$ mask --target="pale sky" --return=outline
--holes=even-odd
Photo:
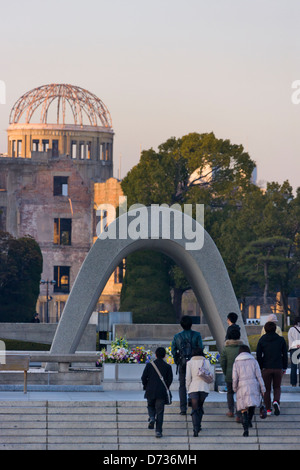
[[[6,104],[0,104],[0,152],[7,152],[6,131],[11,107],[22,94],[38,86],[53,83],[68,83],[82,87],[97,95],[107,106],[111,114],[115,133],[114,156],[114,176],[118,176],[121,155],[121,178],[139,161],[140,149],[155,148],[172,136],[179,137],[191,132],[214,132],[217,138],[229,139],[233,144],[242,144],[257,164],[257,181],[283,181],[288,179],[295,190],[300,184],[300,104],[292,104],[292,83],[300,78],[300,0],[84,0],[52,0],[46,3],[39,0],[0,0],[0,79],[6,84]]]

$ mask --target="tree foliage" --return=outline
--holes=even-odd
[[[266,304],[266,299],[269,293],[275,298],[276,292],[280,292],[282,304],[286,317],[290,312],[288,304],[288,298],[299,285],[300,254],[299,249],[300,213],[300,199],[298,190],[295,197],[289,183],[286,181],[281,185],[275,182],[267,183],[266,192],[257,187],[246,194],[241,207],[227,217],[221,229],[222,237],[219,241],[219,247],[227,268],[231,274],[232,279],[236,294],[241,298],[254,292],[259,288]]]
[[[42,254],[39,246],[33,238],[28,236],[17,239],[5,232],[0,232],[0,322],[26,322],[31,321],[36,310],[36,304],[39,293],[39,288],[42,270]]]
[[[175,317],[174,310],[171,301],[168,276],[168,270],[165,268],[168,263],[167,259],[159,253],[146,250],[129,255],[127,259],[126,264],[126,275],[123,283],[121,295],[121,305],[122,311],[129,311],[133,312],[133,323],[175,323]]]
[[[138,203],[148,206],[152,204],[194,204],[205,204],[205,227],[210,233],[219,232],[220,226],[226,217],[226,213],[239,204],[245,192],[252,187],[251,178],[255,164],[250,158],[241,145],[232,145],[229,140],[217,139],[213,133],[205,134],[192,133],[177,139],[172,137],[158,147],[158,152],[151,149],[142,152],[140,161],[127,175],[122,182],[122,189],[127,198],[128,206]],[[172,288],[177,321],[181,314],[181,298],[183,293],[189,286],[183,272],[171,261],[165,264],[169,281],[168,289]],[[127,286],[129,282],[131,265],[129,262],[125,277]],[[124,287],[120,309],[124,310],[124,303],[127,294]]]

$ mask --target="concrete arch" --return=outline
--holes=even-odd
[[[226,319],[228,312],[233,311],[239,315],[239,324],[241,328],[241,339],[248,345],[247,336],[235,294],[226,268],[222,258],[214,242],[202,226],[188,215],[182,212],[159,206],[138,208],[120,216],[109,225],[108,231],[101,234],[92,247],[80,269],[61,317],[51,348],[51,353],[74,353],[95,306],[109,278],[122,259],[136,251],[146,249],[157,250],[172,258],[183,270],[191,285],[219,350],[223,348],[227,326]]]

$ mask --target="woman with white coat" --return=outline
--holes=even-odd
[[[192,352],[192,358],[187,362],[186,375],[186,387],[189,399],[193,408],[191,413],[193,426],[193,433],[194,437],[197,437],[199,432],[201,429],[201,425],[203,414],[204,414],[203,407],[204,402],[209,392],[209,384],[204,381],[198,374],[199,368],[205,364],[206,368],[209,369],[209,361],[205,357],[202,348],[195,348]]]
[[[239,353],[235,360],[233,365],[232,376],[233,381],[232,383],[233,389],[236,394],[236,402],[237,410],[242,412],[242,422],[244,431],[243,436],[249,436],[248,428],[253,426],[252,425],[251,421],[254,414],[255,408],[260,406],[262,397],[266,389],[264,383],[259,365],[256,359],[252,355],[248,346],[242,345],[239,349]]]

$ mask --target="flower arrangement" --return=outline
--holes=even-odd
[[[147,363],[151,361],[151,358],[152,354],[150,350],[145,350],[144,347],[136,347],[130,351],[129,358],[129,363]]]
[[[220,354],[217,352],[210,352],[206,349],[204,347],[203,351],[205,356],[205,358],[209,360],[210,364],[216,364],[219,362]],[[171,350],[171,345],[167,348],[166,349],[166,359],[167,363],[171,365],[175,363],[174,360]]]
[[[101,350],[99,354],[99,358],[96,364],[98,367],[104,363],[120,363],[145,364],[151,361],[153,354],[150,350],[146,350],[143,346],[137,346],[131,349],[129,348],[129,344],[125,338],[117,338],[111,342],[111,352],[108,352],[104,349]],[[220,354],[216,352],[210,352],[204,348],[205,357],[209,360],[210,364],[217,364],[220,358]],[[171,344],[166,350],[166,360],[168,364],[173,365],[174,363],[174,359],[171,350]]]
[[[167,349],[166,347],[166,362],[171,365],[175,363],[174,360],[171,350],[171,346],[170,345]]]
[[[126,339],[121,337],[122,338],[118,338],[116,337],[111,343],[111,349],[114,350],[121,348],[127,349],[128,351],[129,347],[128,343]]]
[[[204,351],[205,358],[209,360],[210,364],[217,364],[219,362],[220,354],[217,352],[211,352],[207,351],[204,347],[203,353]]]
[[[103,349],[100,351],[99,358],[96,365],[99,366],[105,363],[133,363],[144,364],[150,362],[152,354],[151,351],[145,349],[143,346],[130,349],[127,341],[123,338],[116,338],[111,344],[111,351],[110,353]]]

